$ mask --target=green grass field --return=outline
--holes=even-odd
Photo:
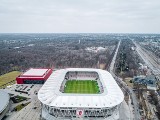
[[[99,92],[99,87],[97,81],[85,80],[68,80],[65,85],[64,92],[65,93],[73,93],[88,94],[98,94]]]
[[[17,76],[21,74],[19,71],[13,71],[11,72],[10,72],[0,76],[0,89],[3,85],[3,87],[9,85],[16,82],[15,81],[15,80]]]

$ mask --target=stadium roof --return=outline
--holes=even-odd
[[[46,73],[48,69],[36,69],[32,68],[30,69],[26,72],[23,74],[21,75],[24,76],[42,76]]]
[[[42,87],[39,91],[38,93],[38,97],[40,101],[44,104],[55,107],[77,107],[94,108],[98,108],[111,107],[115,106],[119,104],[124,100],[124,96],[121,90],[114,79],[110,73],[104,70],[99,69],[83,68],[69,68],[67,69],[63,69],[55,71],[54,71]],[[84,71],[89,72],[87,71],[97,72],[99,75],[101,83],[102,81],[104,92],[100,94],[79,94],[65,93],[61,93],[60,90],[61,85],[67,72],[69,72],[70,71]]]
[[[0,113],[6,108],[9,102],[9,94],[5,92],[2,90],[0,90]]]

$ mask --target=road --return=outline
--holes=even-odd
[[[112,75],[116,80],[118,83],[122,84],[123,88],[123,90],[124,88],[126,92],[127,90],[130,95],[133,102],[134,110],[134,114],[135,112],[134,116],[135,120],[141,120],[141,115],[140,114],[138,102],[135,94],[132,89],[133,88],[131,88],[128,86],[127,85],[123,80],[122,82],[122,79],[118,77],[114,74],[114,65],[116,61],[117,54],[119,49],[120,43],[121,45],[121,40],[120,40],[117,46],[117,48],[115,52],[114,56],[111,62],[109,70]],[[132,111],[129,113],[132,114]]]
[[[123,79],[121,79],[117,77],[116,76],[116,81],[121,84],[122,84],[124,90],[125,88],[126,92],[127,90],[130,95],[133,103],[134,111],[134,120],[141,120],[141,117],[139,107],[138,101],[136,96],[132,89],[133,88],[131,88],[128,86],[127,85],[124,81],[121,80]],[[130,114],[132,114],[131,112]]]
[[[128,89],[129,89],[132,100],[134,108],[135,118],[135,120],[141,120],[140,109],[139,111],[139,106],[136,95],[135,94],[132,89],[128,87]]]
[[[130,111],[128,106],[125,100],[124,100],[121,105],[120,107],[119,116],[120,114],[119,118],[120,116],[119,120],[132,120],[130,117]],[[124,113],[124,111],[125,111],[125,112]]]
[[[114,74],[114,67],[117,55],[119,49],[120,43],[121,45],[121,40],[120,40],[117,46],[117,48],[114,55],[112,60],[110,66],[109,70],[112,75]]]
[[[151,54],[149,53],[151,52],[147,52],[147,50],[141,48],[141,46],[134,41],[132,40],[136,47],[136,50],[139,55],[150,69],[152,70],[153,74],[158,75],[156,74],[160,74],[160,65],[156,59],[158,58],[154,58],[156,57]]]

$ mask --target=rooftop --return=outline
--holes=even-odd
[[[157,81],[155,76],[153,75],[149,75],[151,76],[141,77],[134,77],[133,82],[144,85],[146,85],[148,89],[152,89],[155,90],[157,89]]]
[[[5,92],[2,90],[0,90],[0,113],[6,108],[9,102],[9,94]]]
[[[36,69],[32,68],[30,69],[26,72],[21,75],[22,76],[42,76],[46,73],[48,69]]]
[[[124,97],[123,93],[114,79],[110,73],[104,70],[99,69],[85,68],[69,68],[67,69],[63,69],[55,71],[54,71],[42,87],[39,91],[38,94],[38,98],[42,103],[50,106],[59,107],[85,107],[89,108],[92,107],[96,108],[113,107],[121,103],[124,99]],[[70,71],[87,71],[85,72],[91,71],[96,72],[98,73],[103,86],[104,92],[100,94],[83,94],[61,93],[60,90],[61,85],[67,72],[69,72]]]

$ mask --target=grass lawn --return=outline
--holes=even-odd
[[[11,97],[11,99],[14,103],[18,103],[28,99],[28,98],[22,96],[16,95],[18,96]]]
[[[15,107],[15,111],[19,111],[29,104],[31,102],[26,102],[28,103],[18,105]]]
[[[13,71],[11,72],[10,72],[0,76],[0,87],[4,86],[9,85],[12,83],[15,83],[15,80],[17,76],[21,74],[21,72],[17,71]]]
[[[98,94],[99,92],[99,87],[97,81],[87,80],[68,80],[65,85],[64,92],[65,93],[73,93],[88,94]]]

